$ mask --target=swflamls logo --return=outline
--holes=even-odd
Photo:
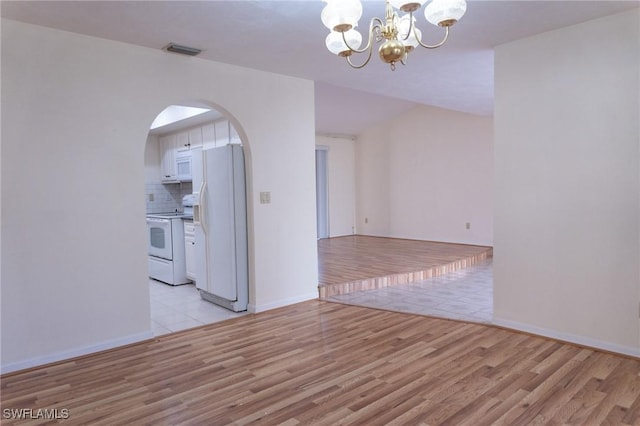
[[[39,420],[62,420],[70,418],[70,410],[65,408],[61,409],[28,409],[24,408],[14,409],[6,408],[2,410],[2,417],[5,419],[11,419],[18,420],[26,419],[30,420],[34,419]]]

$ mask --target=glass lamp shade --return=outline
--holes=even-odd
[[[425,17],[432,25],[447,26],[451,26],[461,18],[466,11],[466,0],[432,0],[425,9]]]
[[[358,21],[362,14],[362,5],[360,0],[325,0],[327,4],[322,11],[321,15],[321,19],[324,25],[332,31],[347,31],[357,26]]]
[[[349,47],[344,43],[342,32],[332,31],[326,38],[325,43],[328,50],[337,55],[346,56],[345,53],[350,51]],[[362,35],[357,31],[352,29],[343,33],[350,47],[354,49],[359,49],[362,42]]]
[[[415,26],[415,17],[413,17],[413,23],[414,27],[411,27],[410,15],[405,15],[400,18],[398,26],[399,38],[406,47],[410,47],[409,51],[410,50],[417,47],[419,44],[418,40],[421,40],[421,31],[417,28]],[[415,28],[415,35],[414,33],[414,28]],[[407,33],[409,35],[407,38]]]
[[[390,0],[390,4],[395,8],[401,10],[405,12],[409,12],[417,10],[425,4],[427,0]]]

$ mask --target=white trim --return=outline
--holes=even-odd
[[[535,326],[494,317],[492,323],[498,326],[542,336],[562,341],[621,354],[636,357],[640,357],[640,347],[628,347],[609,342],[564,332]]]
[[[0,365],[0,373],[3,374],[65,360],[126,345],[151,339],[154,337],[152,331],[145,332],[132,335],[122,338],[109,340],[98,344],[77,348],[66,351],[29,359],[28,360],[5,364]]]
[[[251,302],[248,306],[248,312],[253,313],[257,313],[266,311],[310,300],[318,299],[318,293],[316,292],[285,299],[280,300],[261,305],[251,304]]]

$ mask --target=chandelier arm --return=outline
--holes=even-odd
[[[373,37],[373,33],[375,28],[383,25],[380,19],[375,17],[370,21],[369,32],[369,38],[366,46],[362,49],[355,49],[350,46],[347,41],[345,36],[345,32],[342,32],[343,41],[345,45],[351,52],[356,53],[363,53],[367,51],[367,50],[371,50]]]
[[[415,26],[413,20],[413,11],[409,12],[409,18],[410,26],[405,37],[401,37],[402,41],[404,41],[408,40],[412,32],[415,34]],[[416,34],[416,38],[417,40],[417,36]]]
[[[372,48],[370,48],[368,52],[367,58],[365,62],[363,64],[359,65],[354,65],[351,60],[351,56],[347,56],[346,58],[348,63],[352,68],[356,69],[360,69],[367,65],[369,62],[371,58],[372,54]]]
[[[417,36],[416,31],[415,33],[416,28],[414,25],[414,34],[416,39],[420,45],[421,46],[428,49],[434,49],[444,45],[448,38],[449,34],[449,26],[445,26],[445,35],[441,42],[437,44],[433,45],[429,45],[422,43],[422,42]]]

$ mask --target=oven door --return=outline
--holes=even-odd
[[[147,228],[148,247],[149,255],[169,260],[172,260],[173,255],[172,248],[172,228],[170,219],[152,218],[146,218]]]

